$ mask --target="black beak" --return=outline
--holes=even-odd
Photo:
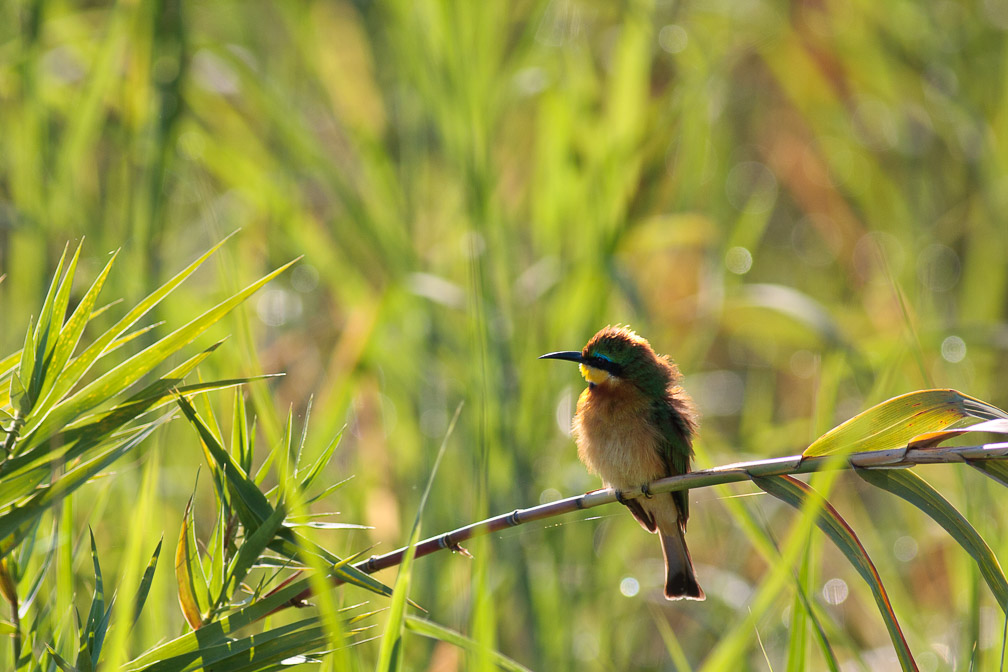
[[[560,351],[542,355],[538,359],[557,359],[570,361],[580,363],[584,363],[585,361],[580,351]]]

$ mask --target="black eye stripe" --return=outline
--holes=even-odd
[[[614,375],[619,375],[622,369],[620,365],[612,361],[607,357],[603,355],[593,355],[585,356],[585,363],[591,366],[608,372]]]

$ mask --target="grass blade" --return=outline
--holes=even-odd
[[[158,543],[148,564],[141,579],[137,592],[134,599],[133,616],[131,627],[135,625],[141,614],[150,590],[163,542],[163,537]]]
[[[994,553],[978,532],[951,503],[921,477],[909,470],[874,470],[856,469],[856,473],[865,481],[900,497],[911,503],[929,516],[945,529],[974,559],[984,579],[1004,612],[1008,616],[1008,581]]]
[[[817,524],[834,542],[868,584],[875,598],[903,670],[917,670],[917,666],[897,620],[879,574],[853,530],[833,507],[824,500]],[[800,510],[809,498],[819,496],[808,485],[790,476],[756,477],[752,481],[766,492]]]
[[[439,466],[447,447],[448,440],[453,432],[462,408],[461,402],[457,407],[453,418],[446,431],[417,509],[405,555],[400,566],[389,607],[389,613],[382,639],[376,669],[391,672],[402,669],[403,630],[406,616],[405,611],[408,599],[415,548],[420,538],[421,518]]]
[[[198,562],[194,531],[194,522],[192,512],[192,498],[191,496],[184,513],[175,555],[175,572],[177,584],[177,594],[182,613],[186,621],[193,630],[197,630],[202,626],[203,620],[202,611],[199,605],[196,573],[193,569],[194,562]],[[202,582],[202,572],[199,578]]]
[[[511,672],[531,672],[528,668],[495,650],[492,650],[476,641],[456,631],[425,619],[407,615],[404,620],[406,629],[425,637],[448,643],[471,652],[479,652],[490,657],[493,663],[502,669]]]

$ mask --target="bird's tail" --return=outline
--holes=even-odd
[[[699,585],[697,581],[689,552],[686,544],[684,527],[676,521],[671,525],[659,525],[658,533],[661,540],[666,569],[665,597],[670,600],[684,599],[697,600],[705,600],[705,594]]]

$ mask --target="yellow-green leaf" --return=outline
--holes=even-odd
[[[906,447],[910,441],[921,434],[944,430],[958,423],[968,424],[974,419],[989,419],[1008,416],[1001,409],[952,389],[932,389],[912,392],[892,398],[861,413],[829,431],[810,445],[803,453],[803,457],[815,457],[836,454],[848,454],[869,450],[882,450]]]
[[[178,599],[184,617],[189,625],[196,631],[202,624],[203,618],[197,599],[196,584],[196,577],[193,566],[196,550],[195,545],[192,541],[193,536],[192,498],[190,498],[184,514],[175,556],[175,571],[178,588]]]

